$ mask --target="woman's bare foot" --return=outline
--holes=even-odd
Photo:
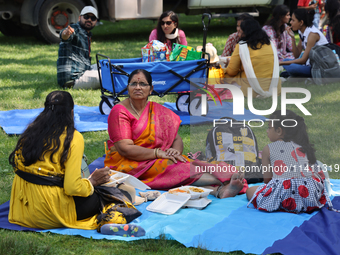
[[[230,182],[222,187],[219,191],[218,193],[218,197],[221,198],[233,197],[237,195],[242,189],[244,185],[244,174],[242,173],[234,173],[231,178]]]

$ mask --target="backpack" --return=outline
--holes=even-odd
[[[228,119],[233,120],[225,124],[221,124],[217,125],[209,131],[206,141],[206,158],[209,162],[214,161],[223,161],[237,167],[238,171],[244,169],[246,181],[249,183],[263,182],[263,176],[261,166],[261,161],[258,156],[258,146],[256,138],[251,128],[243,122],[238,122],[234,119],[225,117],[221,119]]]
[[[338,55],[332,51],[332,49],[326,45],[315,45],[311,50],[309,54],[310,64],[311,62],[311,71],[312,77],[314,82],[319,85],[327,83],[334,82],[338,81],[340,77],[340,68],[339,63],[337,57]],[[336,48],[334,51],[336,52]]]
[[[333,43],[329,43],[324,46],[327,46],[329,48],[338,55],[339,58],[340,56],[340,46],[337,45]]]

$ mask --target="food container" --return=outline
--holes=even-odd
[[[160,196],[148,206],[147,205],[146,209],[153,212],[165,214],[169,215],[173,214],[183,206],[191,198],[190,194],[172,194],[168,192],[164,193]]]
[[[189,199],[196,199],[204,197],[206,197],[214,190],[203,188],[204,187],[188,186],[182,186],[182,187],[169,190],[169,193],[174,194],[190,194],[191,198]]]
[[[184,208],[186,207],[191,208],[200,209],[200,210],[205,208],[206,206],[212,202],[213,201],[205,197],[197,199],[191,199],[186,202],[183,207]]]
[[[121,183],[125,182],[129,177],[129,176],[120,172],[110,170],[110,181],[101,185],[108,186],[114,186]]]
[[[126,184],[134,187],[134,188],[142,190],[151,189],[148,185],[145,184],[135,177],[131,175],[116,171],[112,170],[110,170],[110,181],[107,183],[101,185],[108,186],[114,186],[121,183],[125,183]]]

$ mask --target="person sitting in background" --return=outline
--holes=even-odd
[[[271,95],[272,87],[276,87],[279,94],[280,91],[281,83],[279,77],[279,68],[276,48],[270,41],[269,37],[261,27],[258,21],[251,19],[246,19],[241,22],[240,29],[240,41],[236,46],[234,52],[230,58],[229,63],[225,71],[226,83],[235,84],[241,88],[243,95],[248,96],[248,88],[252,87],[254,91],[253,93],[253,97],[262,96],[266,97]]]
[[[215,191],[211,192],[217,197],[222,198],[235,196],[242,191],[243,193],[248,185],[236,168],[223,162],[214,164],[198,160],[191,160],[183,154],[183,142],[178,133],[180,122],[179,116],[169,109],[157,103],[147,101],[153,90],[151,74],[143,69],[136,69],[129,75],[127,88],[129,97],[113,107],[108,118],[108,134],[109,132],[108,148],[104,162],[106,166],[121,172],[127,173],[139,179],[153,189],[165,190],[186,185],[204,186],[217,185],[216,187],[210,187]],[[219,174],[213,170],[211,174],[200,170],[202,168],[214,167],[218,164],[222,169],[224,166],[225,172]]]
[[[90,32],[95,26],[97,22],[98,16],[97,10],[91,6],[87,6],[82,9],[78,21],[78,23],[70,25],[61,31],[60,34],[61,41],[59,47],[57,65],[57,79],[60,86],[64,88],[85,89],[96,89],[100,88],[100,83],[96,64],[91,65],[91,41],[92,33]]]
[[[149,37],[149,43],[153,40],[157,40],[167,45],[170,51],[172,50],[173,43],[177,43],[183,45],[187,45],[187,42],[185,34],[183,30],[178,29],[179,24],[179,20],[177,14],[172,11],[168,11],[163,13],[162,13],[158,20],[157,27],[151,31],[151,33]]]
[[[298,77],[311,77],[311,68],[309,60],[309,54],[311,49],[316,45],[323,45],[328,44],[327,40],[320,30],[317,29],[313,24],[314,10],[309,11],[305,9],[297,9],[292,13],[292,18],[290,22],[291,26],[287,31],[295,42],[294,34],[292,30],[296,31],[298,30],[300,38],[299,42],[297,46],[293,42],[293,52],[296,59],[292,60],[284,61],[280,62],[280,63],[286,71],[281,73],[282,78],[283,77],[293,76]],[[299,57],[304,49],[303,55],[299,59]]]
[[[327,0],[325,4],[325,10],[326,14],[328,17],[328,24],[323,27],[324,34],[326,37],[329,43],[333,43],[339,46],[340,46],[340,4],[339,0]]]
[[[286,30],[288,26],[287,24],[290,19],[290,15],[289,8],[285,5],[278,5],[273,9],[273,13],[271,18],[266,24],[263,29],[274,43],[277,49],[279,61],[283,61],[285,59],[294,59],[293,49],[293,45],[296,41],[292,42],[295,38],[289,36]]]
[[[234,51],[236,46],[240,39],[240,35],[239,33],[240,29],[240,25],[243,20],[248,18],[252,19],[254,18],[250,15],[246,13],[239,15],[237,19],[237,24],[236,28],[237,32],[233,33],[234,34],[229,35],[227,40],[223,51],[221,55],[221,57],[226,57],[231,56]]]
[[[120,216],[112,223],[126,223],[127,216],[131,216],[131,212],[141,215],[131,204],[132,199],[131,194],[115,187],[108,187],[98,186],[110,181],[109,168],[96,169],[89,178],[81,178],[81,167],[84,148],[83,136],[74,128],[74,103],[71,95],[65,91],[53,91],[47,95],[44,109],[32,123],[28,126],[19,139],[17,145],[9,157],[9,163],[13,166],[15,174],[12,186],[8,219],[10,223],[32,228],[39,228],[46,229],[63,227],[85,229],[97,229],[97,217],[101,212],[105,205],[113,205],[118,206],[128,211],[128,214],[118,208]],[[111,199],[103,200],[101,190],[111,195]]]
[[[323,5],[322,0],[299,0],[297,6],[299,8],[303,8],[309,11],[312,10],[314,10],[314,14],[313,18],[312,23],[318,30],[319,28],[319,26],[321,9]]]

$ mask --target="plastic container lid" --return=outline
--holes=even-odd
[[[169,215],[173,214],[183,206],[190,198],[190,194],[171,194],[167,192],[165,193],[164,193],[160,196],[148,206],[145,208],[150,211]]]
[[[119,172],[113,171],[110,172],[111,177],[110,175],[110,181],[101,185],[105,186],[111,186],[125,182],[125,181],[130,177],[125,174]]]
[[[198,199],[192,199],[187,201],[185,205],[182,207],[186,207],[198,209],[203,209],[209,204],[213,201],[205,197],[202,198]]]
[[[142,190],[151,189],[148,185],[144,184],[144,183],[135,177],[131,175],[116,171],[112,170],[110,170],[110,182],[101,185],[107,186],[111,186],[117,184],[124,183],[134,187],[134,188]]]

